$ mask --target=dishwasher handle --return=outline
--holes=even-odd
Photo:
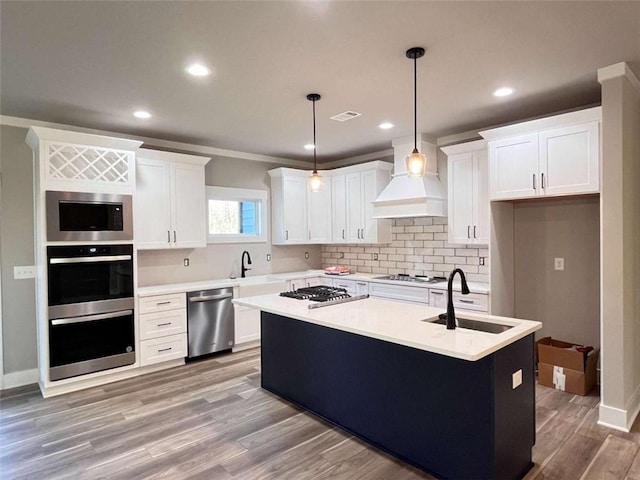
[[[188,301],[194,303],[197,302],[212,301],[217,300],[221,300],[234,297],[232,293],[227,293],[229,294],[223,294],[206,296],[190,297]]]

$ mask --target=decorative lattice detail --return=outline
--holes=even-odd
[[[83,180],[116,184],[129,184],[129,166],[128,153],[95,147],[65,144],[49,144],[49,175],[51,179],[72,180]]]

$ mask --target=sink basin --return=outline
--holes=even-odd
[[[467,329],[485,332],[494,334],[498,334],[513,328],[513,326],[501,324],[487,322],[456,316],[456,320],[457,328]],[[424,320],[424,321],[437,324],[446,325],[446,315],[442,315],[437,317]]]

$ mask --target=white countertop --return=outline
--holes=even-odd
[[[236,304],[332,328],[439,354],[472,361],[478,360],[534,332],[543,326],[540,322],[464,312],[462,317],[515,326],[501,334],[494,334],[458,328],[448,331],[445,326],[422,321],[440,315],[444,310],[421,305],[371,298],[309,310],[309,301],[281,297],[276,294],[271,294],[232,300]]]
[[[307,270],[305,271],[261,275],[244,278],[228,279],[217,279],[195,282],[177,283],[142,287],[138,288],[138,296],[143,297],[166,294],[180,293],[218,288],[233,287],[244,285],[278,282],[294,279],[318,277],[319,276],[352,280],[361,280],[370,282],[385,283],[405,286],[445,290],[447,289],[447,281],[431,284],[416,282],[404,282],[388,280],[376,279],[379,274],[357,273],[343,276],[325,275],[323,270]],[[467,282],[471,293],[489,294],[490,290],[489,284],[477,282]],[[456,281],[453,286],[455,291],[460,291],[460,282]]]

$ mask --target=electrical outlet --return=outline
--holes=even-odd
[[[305,259],[309,259],[309,252],[305,252]]]
[[[184,259],[183,263],[185,267],[188,267],[189,265],[189,258],[184,258]]]
[[[14,266],[14,279],[25,279],[36,278],[37,272],[36,266]]]
[[[271,254],[267,254],[266,257],[266,259],[268,262],[271,261]]]
[[[515,389],[521,385],[523,381],[523,375],[522,377],[523,372],[521,368],[519,370],[513,373],[512,376],[512,389]]]
[[[485,257],[481,257],[483,256],[479,257],[479,265],[481,266],[485,266]]]
[[[373,255],[373,260],[378,260],[378,255],[379,254],[375,253]]]
[[[342,258],[340,259],[344,258],[344,253],[342,252],[340,252],[340,257],[338,258]]]
[[[563,271],[564,269],[564,258],[560,258],[556,257],[555,259],[554,257],[554,269],[559,271]]]

